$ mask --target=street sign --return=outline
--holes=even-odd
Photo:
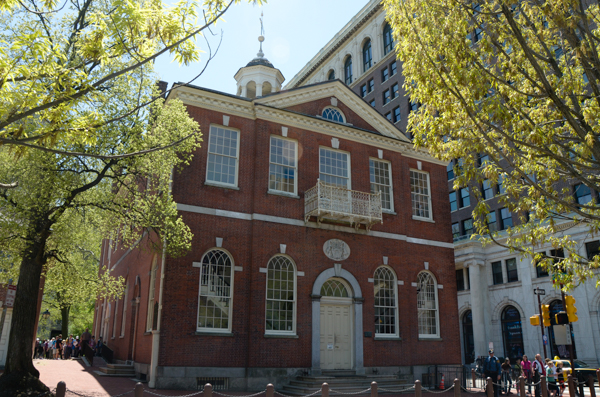
[[[544,335],[543,338],[543,343],[544,345],[548,345],[548,339],[547,335]]]
[[[493,349],[493,342],[489,342],[489,349]]]
[[[545,290],[538,287],[539,288],[534,289],[534,294],[539,295],[545,295]]]
[[[5,305],[8,307],[12,307],[14,306],[14,302],[16,295],[17,286],[11,285],[9,285],[6,294],[6,298]]]
[[[572,325],[568,324],[565,326],[566,330],[566,345],[572,345],[572,341],[571,326]]]

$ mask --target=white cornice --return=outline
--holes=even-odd
[[[435,159],[422,149],[415,149],[412,144],[381,135],[376,134],[341,124],[331,122],[279,109],[268,107],[264,107],[257,104],[255,110],[257,118],[271,121],[282,124],[316,132],[335,137],[369,145],[388,150],[401,153],[404,156],[431,163],[445,166],[448,162]]]
[[[447,162],[436,159],[429,155],[427,151],[422,149],[415,149],[405,136],[403,140],[396,138],[394,134],[380,135],[359,129],[354,127],[296,113],[275,107],[270,100],[267,106],[265,99],[272,97],[259,98],[259,102],[253,102],[214,92],[190,87],[178,87],[170,93],[169,98],[179,98],[184,104],[254,120],[258,118],[324,134],[365,144],[392,151],[398,152],[407,157],[431,163],[446,166]],[[363,108],[363,114],[367,111],[372,111],[373,119],[377,120],[384,118],[367,104],[347,94],[350,90],[340,82],[334,84],[326,84],[325,87],[338,87],[333,92],[337,98],[347,104],[344,98],[344,90],[348,99],[354,99],[359,110],[358,115]],[[313,86],[294,90],[294,92],[302,93],[321,86]],[[309,98],[313,100],[319,98],[311,95],[298,103],[308,102]],[[273,99],[279,98],[280,95],[289,95],[290,93],[273,94]],[[395,131],[390,127],[386,126],[391,131]],[[293,95],[292,100],[298,99]],[[333,95],[329,92],[328,97]],[[286,101],[286,106],[290,106]]]
[[[409,139],[397,129],[382,115],[360,98],[344,84],[337,80],[324,83],[304,87],[257,99],[255,102],[279,108],[286,108],[319,99],[331,97],[335,97],[347,106],[369,124],[371,124],[376,131],[386,136],[401,140],[405,142],[410,143]]]

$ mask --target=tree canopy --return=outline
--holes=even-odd
[[[6,0],[0,2],[0,23],[3,27],[0,33],[0,145],[51,150],[62,143],[96,145],[98,130],[137,112],[147,104],[141,95],[109,115],[97,110],[97,105],[111,101],[111,87],[119,80],[129,81],[133,87],[151,77],[140,73],[143,66],[151,64],[159,55],[167,54],[183,65],[199,60],[201,50],[195,39],[207,28],[216,23],[230,5],[242,0],[229,0],[179,1],[170,7],[160,0],[125,1],[119,0]],[[246,0],[252,3],[262,4],[264,0]],[[208,48],[209,58],[213,55]]]
[[[432,155],[445,160],[459,160],[454,188],[484,183],[502,183],[504,193],[499,199],[511,212],[519,214],[520,223],[501,234],[489,230],[486,219],[489,209],[479,189],[472,189],[479,199],[473,211],[479,238],[486,242],[492,241],[533,257],[539,265],[554,273],[567,290],[597,275],[594,271],[600,264],[599,256],[590,260],[578,254],[578,242],[557,226],[566,222],[587,229],[591,235],[597,235],[600,227],[600,210],[598,196],[600,189],[600,147],[598,123],[600,119],[600,6],[596,3],[575,1],[507,0],[474,1],[458,0],[383,0],[394,35],[398,57],[402,61],[407,90],[412,100],[422,103],[420,111],[410,113],[409,126],[415,133],[415,144],[429,148]],[[565,258],[553,258],[534,253],[542,244],[564,249]],[[574,200],[573,187],[589,193],[590,199]]]

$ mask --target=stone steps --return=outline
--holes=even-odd
[[[281,390],[283,394],[300,396],[313,393],[321,389],[323,383],[328,383],[331,392],[331,390],[347,393],[359,392],[368,389],[373,381],[377,382],[379,388],[395,391],[399,391],[412,386],[407,380],[399,379],[393,375],[372,375],[360,376],[349,374],[343,374],[331,377],[328,373],[321,376],[300,376],[286,384]],[[380,390],[380,393],[386,393],[386,390]]]
[[[100,366],[99,371],[95,371],[95,373],[101,376],[126,377],[135,377],[135,371],[133,365],[121,364],[106,364],[105,368]]]

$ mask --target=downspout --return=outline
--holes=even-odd
[[[166,235],[163,239],[163,248],[161,264],[161,271],[159,291],[159,302],[157,317],[157,329],[152,331],[152,350],[151,354],[150,377],[148,384],[149,388],[155,388],[157,376],[156,374],[158,365],[159,353],[159,347],[161,323],[162,316],[163,296],[164,279],[166,263]],[[172,169],[169,187],[169,194],[171,194],[172,188],[172,184],[174,173],[174,169]]]

